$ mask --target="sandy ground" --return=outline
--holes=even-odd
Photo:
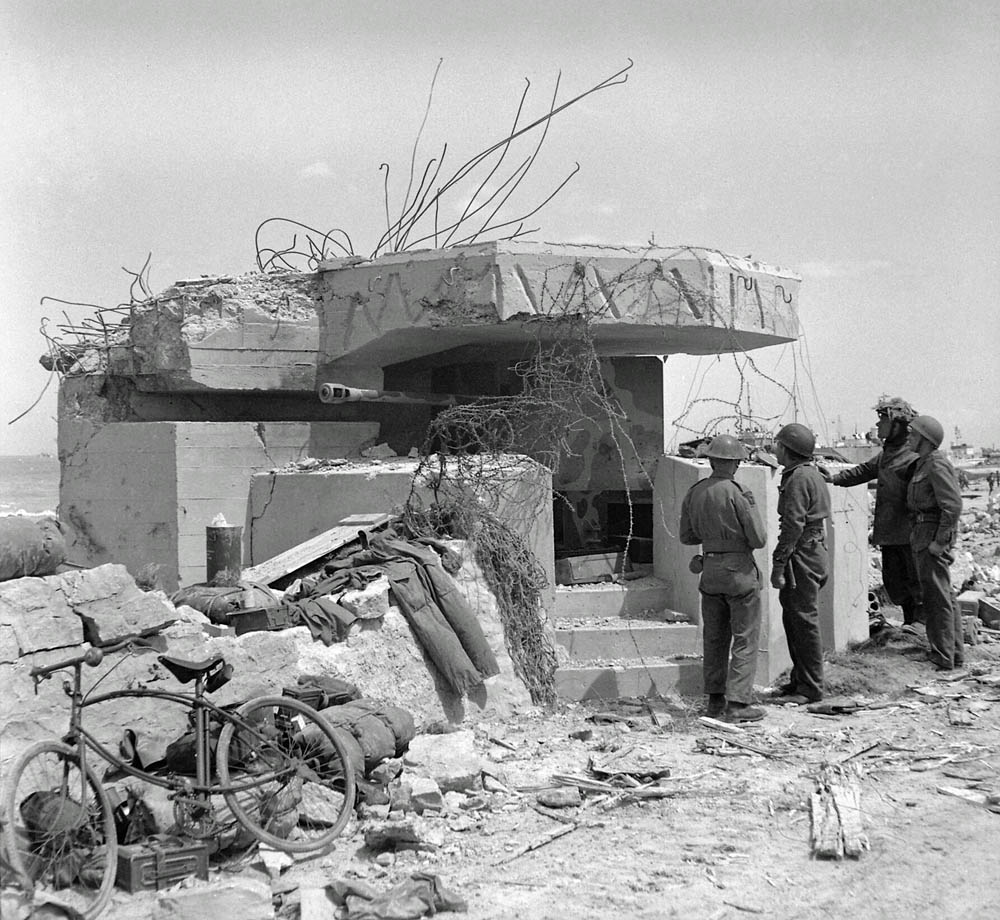
[[[827,668],[829,690],[859,700],[865,707],[850,715],[823,715],[767,703],[765,721],[732,735],[699,722],[701,700],[657,701],[658,726],[644,704],[617,703],[609,712],[623,721],[607,721],[609,709],[570,704],[550,713],[528,712],[504,723],[475,725],[477,743],[499,790],[478,795],[479,810],[460,809],[420,819],[424,831],[444,844],[427,851],[404,850],[378,857],[364,847],[364,822],[352,826],[331,855],[297,862],[270,877],[252,856],[228,871],[270,882],[280,917],[297,918],[302,890],[338,879],[362,879],[383,890],[418,870],[437,874],[448,888],[467,900],[469,920],[589,920],[593,918],[742,918],[754,916],[806,920],[832,917],[975,920],[1000,917],[1000,813],[939,791],[943,786],[980,792],[1000,789],[1000,636],[967,650],[967,671],[942,675],[920,660],[922,637],[895,631],[885,643],[830,658]],[[590,760],[615,751],[640,754],[671,772],[658,783],[670,796],[646,802],[585,796],[583,804],[544,815],[535,809],[539,789],[551,786],[556,773],[595,779]],[[857,859],[818,859],[811,857],[809,801],[821,770],[831,764],[856,771],[861,825],[868,847]],[[107,915],[114,920],[150,917],[157,897],[117,894]],[[962,547],[984,566],[997,565],[997,535],[977,534]],[[567,826],[573,829],[527,853],[519,851]],[[969,503],[985,508],[985,489]]]

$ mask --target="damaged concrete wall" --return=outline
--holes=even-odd
[[[422,496],[430,498],[428,483],[415,479],[420,461],[400,458],[378,462],[350,463],[316,471],[278,470],[254,475],[250,491],[248,543],[252,546],[252,564],[258,564],[334,526],[341,518],[353,514],[401,509],[415,486]],[[547,470],[521,456],[508,456],[493,460],[480,478],[469,481],[472,492],[480,491],[501,520],[525,540],[542,565],[549,583],[544,596],[545,610],[552,611],[555,585],[551,491],[551,477]]]
[[[832,509],[827,531],[831,570],[829,581],[820,594],[819,607],[821,632],[825,650],[844,650],[849,643],[868,638],[868,513],[865,487],[830,489]],[[680,544],[678,536],[681,504],[691,485],[711,474],[709,461],[663,456],[657,470],[653,511],[654,541],[654,574],[668,583],[668,606],[700,623],[699,577],[688,570],[688,562],[699,548]],[[778,532],[777,502],[780,473],[762,465],[742,464],[735,477],[738,483],[753,494],[768,532],[767,545],[753,554],[763,578],[761,639],[757,667],[757,683],[773,680],[790,665],[777,590],[769,586],[770,563]]]
[[[322,294],[325,310],[318,375],[350,385],[381,387],[379,367],[444,350],[488,342],[495,347],[512,347],[545,337],[552,319],[584,316],[592,326],[596,346],[602,354],[716,353],[792,340],[798,335],[794,303],[800,279],[790,272],[709,250],[686,247],[674,249],[587,246],[503,241],[385,256],[371,262],[343,259],[321,264]]]
[[[254,473],[306,457],[348,457],[379,434],[377,423],[298,423],[292,422],[226,423],[170,422],[97,424],[79,419],[59,420],[59,451],[61,464],[60,517],[68,526],[69,559],[78,564],[93,565],[111,561],[124,563],[134,575],[151,566],[158,566],[157,579],[166,589],[205,580],[205,529],[218,513],[249,530],[248,507],[250,480]]]

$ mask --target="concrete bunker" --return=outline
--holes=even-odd
[[[597,413],[577,425],[537,504],[520,505],[511,526],[524,534],[550,577],[557,557],[591,547],[620,548],[646,573],[644,609],[683,615],[696,633],[698,606],[676,548],[679,485],[689,473],[663,454],[669,435],[670,355],[745,351],[796,339],[798,278],[790,272],[704,248],[649,249],[518,243],[489,243],[321,263],[313,273],[286,272],[180,281],[139,306],[106,343],[70,356],[60,391],[61,516],[72,530],[74,560],[91,565],[120,560],[134,573],[155,562],[167,588],[204,578],[204,529],[218,513],[245,526],[245,564],[253,565],[326,529],[344,515],[391,508],[406,500],[418,461],[402,459],[425,446],[428,427],[453,395],[484,399],[514,397],[523,383],[516,366],[567,334],[586,334],[608,396],[622,411],[617,429]],[[578,636],[560,637],[566,619],[606,610],[619,617],[640,603],[615,596],[609,608],[578,591],[560,592],[551,576],[544,611],[564,652],[562,695],[644,695],[651,689],[595,663],[602,655],[579,655]],[[865,611],[866,550],[861,549],[840,581],[859,579],[858,598],[829,612],[831,645],[856,636]],[[694,673],[670,651],[692,644],[687,632],[680,644],[666,639],[658,688],[698,689]],[[424,394],[422,399],[321,402],[317,395],[324,382],[350,388]],[[770,678],[788,663],[776,646],[760,676]],[[761,506],[772,507],[774,482],[761,482]],[[600,636],[596,651],[614,647],[614,637]],[[381,460],[363,456],[384,443]],[[531,455],[531,443],[513,446]]]

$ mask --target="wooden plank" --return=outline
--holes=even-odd
[[[354,514],[344,518],[334,527],[258,565],[244,569],[241,576],[244,581],[256,582],[268,585],[336,550],[358,538],[359,532],[369,533],[392,520],[394,516],[386,513]]]

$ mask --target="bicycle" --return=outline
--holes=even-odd
[[[152,689],[123,689],[93,694],[111,668],[85,694],[81,688],[82,665],[97,667],[108,653],[139,648],[132,638],[105,649],[94,648],[63,661],[30,670],[35,687],[56,672],[73,669],[73,679],[64,681],[63,690],[71,699],[69,731],[63,739],[37,742],[23,752],[12,767],[3,798],[3,838],[8,862],[33,900],[51,891],[89,920],[99,914],[110,900],[116,879],[118,844],[114,814],[109,797],[90,762],[96,757],[110,765],[111,770],[169,790],[178,833],[197,839],[213,838],[222,828],[210,799],[220,794],[237,822],[257,840],[287,852],[310,853],[328,850],[350,819],[355,800],[355,774],[344,746],[327,721],[310,706],[289,696],[258,697],[234,709],[219,707],[205,697],[229,681],[233,671],[221,656],[193,662],[161,654],[157,660],[183,684],[194,682],[194,693]],[[83,726],[83,710],[92,705],[121,699],[144,699],[181,704],[193,726],[195,777],[147,769],[109,751]],[[213,729],[219,728],[212,771]]]

